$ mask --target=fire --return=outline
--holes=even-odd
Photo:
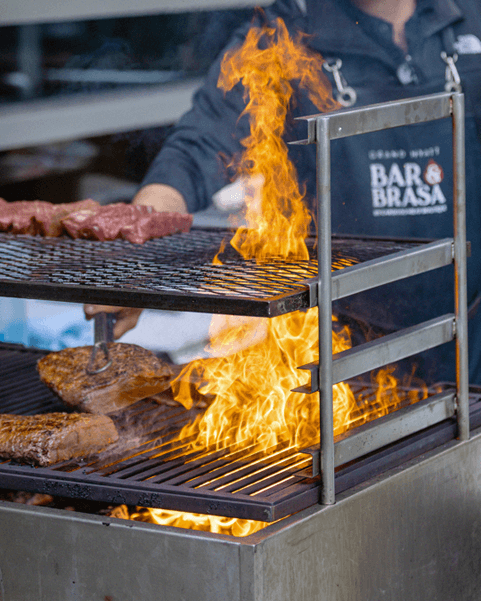
[[[195,386],[199,393],[214,400],[202,416],[182,430],[180,438],[196,436],[192,447],[203,452],[226,446],[231,450],[248,448],[268,454],[277,448],[292,448],[293,453],[319,441],[319,397],[291,391],[306,383],[306,374],[297,367],[318,360],[317,308],[269,319],[226,317],[217,317],[213,320],[209,359],[195,361],[188,365],[173,384],[175,398],[188,409],[192,406],[191,387]],[[251,127],[250,135],[241,142],[245,149],[236,163],[237,176],[263,182],[259,192],[251,195],[247,203],[246,218],[249,227],[238,228],[231,244],[246,259],[254,258],[258,261],[275,258],[293,262],[309,259],[305,240],[309,231],[311,216],[303,201],[303,194],[298,185],[295,167],[289,159],[286,145],[283,139],[286,116],[292,101],[294,80],[306,91],[320,111],[335,108],[328,85],[322,73],[322,59],[305,48],[301,39],[293,40],[280,18],[275,27],[251,28],[242,47],[231,50],[224,56],[218,86],[227,93],[240,82],[244,87]],[[369,411],[376,417],[389,410],[386,405],[398,406],[401,401],[393,392],[391,374],[386,371],[377,402],[371,407],[360,407],[350,387],[344,383],[334,386],[334,434],[339,435],[354,425],[359,425],[368,419]],[[262,527],[263,523],[210,516],[202,516],[162,510],[138,510],[134,518],[158,523],[244,536]],[[333,352],[337,353],[351,346],[349,331],[342,329],[333,333]],[[382,393],[389,389],[387,404]],[[217,255],[214,263],[222,264]]]
[[[110,513],[111,517],[154,523],[165,526],[170,526],[188,529],[231,535],[237,537],[244,537],[260,530],[269,524],[267,523],[251,520],[208,515],[149,508],[138,508],[134,513],[129,513],[128,507],[123,505],[114,508]]]
[[[317,360],[318,352],[317,329],[317,311],[313,309],[306,312],[298,312],[266,320],[243,321],[239,326],[223,329],[211,343],[210,349],[221,356],[217,358],[192,362],[175,382],[173,388],[176,399],[185,406],[191,406],[191,382],[195,381],[200,394],[214,396],[215,400],[201,417],[182,431],[183,436],[197,435],[193,445],[196,450],[228,446],[233,449],[250,446],[266,449],[285,443],[293,447],[311,446],[318,439],[319,429],[319,402],[317,396],[291,392],[295,388],[305,384],[306,374],[297,369],[301,365]],[[341,384],[334,387],[334,401],[336,409],[335,434],[343,432],[343,424],[349,421],[349,414],[356,405],[354,396],[347,385]],[[232,354],[236,341],[245,337],[254,337],[262,327],[262,340],[248,348]],[[335,353],[350,347],[350,343],[347,332],[343,331],[333,337]]]
[[[290,260],[309,259],[304,241],[307,235],[311,218],[298,184],[295,168],[288,156],[287,146],[283,140],[286,118],[294,92],[292,82],[297,81],[300,89],[305,89],[313,103],[322,111],[334,108],[336,104],[332,98],[329,84],[322,71],[322,60],[303,45],[301,36],[296,41],[291,38],[283,21],[278,19],[275,27],[250,28],[242,47],[230,50],[223,58],[218,85],[225,93],[231,90],[238,84],[243,83],[247,104],[244,112],[250,116],[250,135],[241,142],[245,149],[236,165],[238,177],[251,178],[262,177],[264,182],[260,202],[256,195],[248,196],[246,218],[249,227],[239,229],[230,244],[246,259],[254,257],[258,260],[274,256]]]
[[[318,438],[319,406],[317,396],[291,392],[305,382],[306,375],[296,369],[301,365],[317,360],[317,311],[313,309],[266,320],[225,317],[215,318],[217,334],[211,339],[210,350],[218,358],[193,362],[180,376],[173,388],[176,399],[186,407],[192,406],[190,381],[197,380],[200,394],[214,395],[215,401],[200,419],[183,430],[183,436],[196,434],[195,449],[228,446],[235,449],[247,445],[267,449],[286,443],[294,447],[313,444]],[[295,168],[288,156],[288,149],[283,139],[286,119],[294,91],[292,82],[296,80],[320,111],[334,108],[329,85],[322,72],[322,61],[302,44],[302,39],[292,40],[282,19],[278,19],[275,27],[251,28],[243,45],[226,53],[222,62],[218,86],[227,93],[240,83],[244,86],[246,105],[245,112],[250,118],[250,135],[241,142],[245,149],[236,163],[237,177],[264,182],[259,193],[247,195],[246,219],[249,227],[239,228],[230,243],[246,259],[254,258],[259,261],[274,257],[293,262],[310,258],[305,242],[312,217],[304,203]],[[336,426],[340,432],[355,401],[347,386],[338,385],[334,392],[338,414]],[[337,352],[350,346],[348,336],[340,334],[333,342]],[[246,349],[236,352],[239,341],[253,341]]]

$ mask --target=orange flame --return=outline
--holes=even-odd
[[[194,382],[200,394],[215,396],[215,400],[201,417],[183,430],[182,437],[197,435],[193,445],[197,449],[228,446],[233,449],[249,445],[266,449],[285,443],[297,448],[312,445],[318,439],[319,427],[319,404],[317,395],[307,395],[291,391],[305,384],[306,374],[296,369],[301,365],[317,360],[318,353],[317,330],[317,309],[312,309],[304,313],[298,312],[266,320],[245,321],[237,327],[224,328],[211,343],[211,349],[218,354],[224,352],[224,356],[213,359],[195,361],[190,364],[173,385],[175,398],[185,406],[191,406],[191,382]],[[335,433],[341,433],[355,404],[355,398],[347,385],[339,384],[334,387],[334,404],[336,408]],[[231,355],[239,338],[255,335],[262,328],[262,341]],[[333,336],[335,353],[351,346],[346,331]]]
[[[137,508],[137,511],[129,514],[128,506],[122,505],[113,509],[110,514],[113,517],[155,523],[161,525],[231,535],[237,537],[244,537],[260,530],[269,524],[267,523],[251,520],[208,515],[149,508]]]
[[[290,392],[305,383],[306,375],[298,370],[298,366],[317,360],[317,310],[295,313],[268,320],[225,318],[209,348],[219,358],[194,362],[183,372],[173,387],[176,399],[188,408],[192,405],[190,381],[195,380],[200,393],[215,396],[215,401],[202,417],[183,431],[182,436],[197,434],[194,448],[252,445],[266,449],[285,442],[293,446],[312,444],[318,437],[319,410],[317,397]],[[247,228],[239,228],[231,243],[244,257],[260,260],[270,257],[279,257],[286,261],[297,261],[310,258],[305,243],[311,218],[298,185],[296,170],[289,158],[286,144],[283,140],[286,116],[293,96],[292,80],[297,80],[320,111],[335,107],[329,86],[322,72],[322,61],[298,41],[291,38],[283,21],[278,19],[275,27],[251,28],[243,45],[226,53],[222,62],[218,86],[226,92],[241,82],[245,88],[246,112],[250,118],[250,135],[241,142],[245,149],[237,165],[237,174],[242,177],[255,177],[264,182],[260,194],[247,196]],[[355,400],[347,387],[340,385],[333,392],[341,412],[346,412]],[[335,336],[334,345],[339,351],[350,346],[345,336]],[[236,352],[240,342],[247,339],[254,343],[247,349]],[[337,421],[340,425],[347,418],[340,416]]]
[[[251,28],[246,37],[244,44],[227,52],[222,62],[218,86],[226,92],[241,82],[244,87],[247,104],[244,112],[250,116],[250,136],[241,142],[245,149],[237,166],[237,175],[243,177],[262,176],[264,183],[260,197],[247,198],[247,210],[246,217],[248,228],[240,228],[231,243],[245,259],[254,257],[258,260],[274,256],[290,259],[309,259],[304,241],[307,235],[311,217],[303,202],[303,196],[299,189],[295,167],[289,159],[287,147],[283,139],[286,118],[294,91],[292,81],[297,80],[299,89],[306,89],[310,99],[321,110],[333,109],[337,105],[332,98],[329,84],[322,71],[322,59],[302,45],[300,35],[296,42],[291,38],[283,21],[278,19],[275,27]]]

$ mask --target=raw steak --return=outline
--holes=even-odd
[[[141,244],[150,239],[169,235],[180,232],[188,232],[192,224],[192,215],[173,212],[157,212],[150,206],[132,205],[117,203],[101,207],[96,211],[89,214],[81,211],[72,213],[61,221],[65,229],[73,238],[83,238],[103,241],[121,238],[137,244]]]
[[[16,234],[41,235],[51,237],[58,237],[64,233],[64,228],[61,220],[66,217],[72,212],[85,211],[87,210],[91,212],[98,210],[100,206],[96,201],[89,199],[73,203],[54,204],[44,201],[22,201],[8,202],[0,198],[0,231],[9,232]]]
[[[151,352],[136,345],[121,343],[108,343],[108,348],[113,364],[104,371],[93,375],[88,375],[86,371],[93,346],[70,348],[51,353],[39,360],[37,367],[42,381],[50,388],[69,406],[88,413],[105,414],[115,412],[151,395],[164,391],[169,387],[173,374],[170,366],[159,359]],[[104,353],[99,349],[93,369],[101,367],[105,364]]]
[[[106,416],[75,413],[51,413],[31,416],[0,414],[0,458],[13,459],[44,466],[71,459],[90,455],[105,449],[111,444],[118,440],[118,433],[111,419]]]

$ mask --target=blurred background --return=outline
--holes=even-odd
[[[201,85],[204,75],[235,29],[253,16],[254,6],[271,4],[271,0],[138,0],[134,3],[123,0],[49,2],[41,0],[4,0],[0,15],[0,197],[8,201],[38,199],[56,203],[92,198],[103,204],[131,201],[149,165],[177,120],[190,106],[193,93]],[[93,343],[93,326],[84,319],[82,306],[72,304],[0,298],[0,342],[20,343],[52,350]],[[169,354],[174,361],[183,362],[201,353],[205,343],[210,315],[145,311],[137,328],[121,339]],[[194,225],[221,226],[228,225],[228,212],[213,208],[195,216]]]

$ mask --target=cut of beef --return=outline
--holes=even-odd
[[[33,217],[38,224],[38,232],[40,235],[57,237],[65,233],[65,229],[63,225],[63,219],[73,212],[83,211],[94,212],[96,211],[101,207],[97,201],[90,199],[86,199],[84,200],[71,203],[66,203],[57,205],[53,205],[53,214],[49,220],[41,220],[39,216]]]
[[[188,232],[192,224],[192,215],[173,212],[157,212],[150,206],[139,206],[122,203],[100,206],[98,202],[89,199],[73,203],[55,204],[40,200],[8,202],[0,198],[0,231],[18,234],[41,235],[51,237],[57,237],[66,233],[72,237],[103,241],[121,238],[140,245],[149,239],[157,238],[181,232]]]
[[[73,212],[77,212],[83,210],[87,210],[91,212],[97,210],[100,206],[96,201],[89,199],[73,203],[54,204],[44,201],[22,201],[8,202],[0,198],[0,231],[9,232],[16,234],[41,235],[51,237],[58,237],[64,233],[64,228],[61,220]]]
[[[92,346],[69,348],[51,353],[39,360],[37,367],[42,381],[50,388],[69,406],[88,413],[107,414],[120,410],[140,400],[167,389],[173,377],[173,373],[169,365],[157,358],[155,354],[137,345],[118,343],[107,344],[112,364],[104,371],[91,375],[87,374],[86,369],[90,361]],[[96,354],[95,364],[91,368],[100,368],[106,362],[102,351]]]
[[[52,413],[31,416],[0,414],[0,457],[7,459],[13,459],[43,466],[47,466],[62,461],[94,454],[103,450],[118,440],[118,433],[111,419],[106,416],[74,413]]]
[[[83,212],[72,213],[62,221],[65,230],[74,238],[83,238],[103,241],[121,238],[140,245],[149,239],[161,237],[181,232],[188,232],[192,224],[192,215],[173,212],[157,212],[151,206],[129,205],[122,203],[117,203],[102,207],[90,214]]]
[[[25,201],[7,202],[0,198],[0,230],[17,234],[28,234],[33,235],[37,234],[37,225],[34,219],[35,215],[41,215],[43,221],[50,221],[53,214],[53,206],[49,203],[41,201]]]

